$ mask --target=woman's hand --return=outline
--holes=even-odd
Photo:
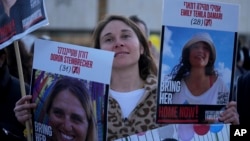
[[[219,120],[219,121],[223,121],[225,123],[230,123],[234,125],[238,125],[239,123],[239,115],[237,111],[237,103],[235,101],[231,101],[226,105],[226,109],[225,111],[221,113]]]
[[[32,116],[31,111],[33,109],[36,107],[36,103],[30,103],[31,98],[32,100],[32,95],[28,95],[24,96],[16,102],[15,108],[14,109],[15,115],[17,119],[20,123],[25,124],[26,121],[30,120]]]

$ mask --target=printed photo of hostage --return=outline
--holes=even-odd
[[[182,54],[181,58],[180,63],[176,65],[173,69],[171,73],[172,79],[174,81],[181,81],[180,86],[181,84],[180,92],[174,93],[173,96],[173,104],[210,104],[208,105],[215,104],[226,104],[229,99],[229,89],[223,81],[216,70],[214,69],[214,65],[216,57],[216,50],[212,39],[208,33],[197,33],[185,44],[182,50]]]
[[[66,140],[85,141],[97,141],[97,124],[94,112],[95,112],[89,89],[89,85],[95,87],[89,83],[91,82],[86,83],[86,81],[76,78],[54,74],[37,71],[33,74],[37,78],[32,80],[36,81],[34,82],[32,90],[32,95],[27,95],[18,100],[14,109],[15,115],[18,121],[24,124],[28,120],[32,118],[33,132],[33,140],[60,141]],[[27,102],[31,100],[33,102]]]
[[[172,98],[172,104],[182,104],[213,105],[230,105],[229,100],[230,94],[230,90],[223,81],[221,77],[218,72],[214,69],[214,65],[216,58],[216,51],[214,43],[210,35],[204,32],[205,33],[198,33],[194,35],[187,42],[183,47],[180,62],[175,66],[171,72],[172,80],[170,81],[176,82],[180,82],[180,87],[179,92],[173,93]],[[210,110],[205,110],[205,120],[210,123],[212,122],[225,121],[222,115],[226,114],[222,112],[230,112],[227,114],[231,115],[238,115],[236,110],[236,106],[232,106],[232,110],[227,109],[230,106],[226,106],[226,109],[222,109],[222,111]],[[238,123],[238,119],[237,116],[234,120],[231,116],[230,122]],[[235,103],[234,101],[230,103]]]
[[[22,33],[35,24],[45,19],[45,13],[43,7],[43,0],[0,0],[0,44],[10,39],[11,37],[19,34]]]
[[[51,90],[49,95],[45,102],[45,111],[48,116],[48,122],[49,126],[47,128],[48,130],[52,130],[52,135],[50,131],[46,132],[48,136],[52,137],[46,140],[56,141],[63,140],[88,141],[95,141],[97,138],[97,134],[96,123],[92,103],[91,98],[88,91],[83,82],[76,78],[67,77],[63,77],[58,79]],[[35,129],[42,129],[41,126],[46,127],[43,124],[35,123]],[[40,126],[41,127],[36,127],[36,126]],[[35,132],[38,133],[39,131]],[[45,133],[40,133],[43,134]]]

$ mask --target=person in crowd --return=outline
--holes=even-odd
[[[128,17],[130,18],[129,19],[136,23],[136,24],[144,34],[147,39],[149,38],[150,32],[146,23],[136,15],[132,15]]]
[[[237,52],[236,61],[236,75],[237,77],[240,76],[240,75],[245,73],[246,71],[243,67],[244,59],[245,61],[244,57],[244,53],[242,47],[243,47],[240,39],[238,42]]]
[[[224,105],[228,104],[227,108],[231,107],[231,109],[223,113],[224,115],[217,120],[227,123],[239,124],[239,119],[238,114],[236,110],[236,101],[229,102],[230,93],[228,88],[222,79],[219,75],[214,69],[214,65],[216,57],[216,52],[214,44],[212,39],[208,33],[198,33],[193,36],[188,41],[184,46],[182,50],[182,55],[180,61],[180,63],[176,65],[173,69],[171,73],[172,79],[174,81],[180,81],[181,85],[180,92],[173,93],[173,104],[201,104]]]
[[[248,38],[247,37],[241,36],[240,40],[241,42],[241,48],[243,52],[244,58],[243,64],[242,67],[246,70],[250,70],[250,41],[246,39]]]
[[[45,101],[44,108],[49,120],[49,124],[52,128],[52,136],[47,140],[55,141],[64,140],[87,141],[97,141],[97,127],[90,95],[83,82],[76,78],[68,77],[65,76],[57,80]],[[14,110],[16,114],[17,119],[22,123],[26,121],[31,118],[30,113],[26,109],[33,109],[36,107],[35,103],[27,103],[27,101],[31,99],[31,95],[22,97],[18,102],[17,100],[16,106]]]
[[[18,40],[18,46],[20,54],[21,62],[23,71],[23,75],[25,83],[30,84],[31,80],[32,72],[33,54],[28,51],[24,43],[24,40]],[[10,73],[14,76],[18,78],[19,78],[17,60],[14,44],[15,43],[11,43],[6,49],[8,56],[8,66],[10,70]]]
[[[152,54],[158,66],[159,58],[159,53],[156,49],[156,48],[152,43],[149,38],[150,34],[150,31],[146,23],[136,15],[132,15],[128,17],[130,18],[129,19],[136,23],[137,25],[142,31],[148,40],[149,46]]]
[[[249,107],[246,105],[249,105],[249,101],[250,97],[249,93],[250,79],[250,71],[248,71],[240,76],[239,77],[237,83],[236,91],[237,103],[237,109],[239,114],[239,118],[240,124],[244,125],[249,123],[250,116],[249,113],[246,112],[246,107]]]
[[[234,100],[236,95],[236,93],[235,95],[236,91],[237,83],[238,77],[239,77],[247,72],[245,69],[244,67],[243,69],[244,58],[244,54],[243,52],[241,40],[238,40],[238,44],[237,51],[235,68],[234,79]]]
[[[123,16],[116,15],[112,15],[103,20],[97,25],[93,34],[93,47],[100,49],[107,50],[115,52],[113,65],[112,68],[112,74],[107,106],[108,107],[107,118],[107,140],[112,140],[153,129],[157,127],[155,116],[156,108],[157,68],[149,49],[148,39],[147,41],[144,34],[134,22]]]
[[[19,79],[11,75],[9,71],[8,64],[7,66],[8,59],[6,51],[7,47],[0,50],[0,101],[0,110],[2,114],[0,117],[0,140],[7,141],[24,141],[25,139],[23,132],[23,131],[25,127],[16,119],[15,114],[13,110],[15,106],[15,104],[21,97],[22,96]],[[26,83],[25,88],[26,93],[29,93],[29,87]]]

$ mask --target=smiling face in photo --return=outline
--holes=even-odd
[[[53,102],[51,108],[49,112],[50,125],[52,126],[53,132],[53,138],[57,141],[84,141],[86,140],[87,132],[89,124],[87,118],[86,113],[82,105],[78,99],[68,90],[67,89],[58,93]]]
[[[190,54],[189,59],[190,57],[190,63],[192,67],[205,67],[208,63],[210,54],[209,45],[203,42],[198,42],[194,44],[193,44],[190,49]]]

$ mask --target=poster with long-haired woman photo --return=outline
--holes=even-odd
[[[93,48],[52,41],[38,39],[35,43],[34,53],[33,70],[31,85],[32,102],[36,103],[37,106],[33,112],[33,118],[32,122],[33,128],[33,140],[56,141],[63,140],[84,140],[86,141],[103,140],[105,133],[104,120],[105,122],[105,101],[107,94],[110,81],[110,78],[114,53],[112,52],[94,49]],[[99,56],[106,57],[103,59]]]
[[[228,103],[234,99],[233,88],[235,53],[237,45],[238,18],[239,6],[231,4],[206,1],[202,2],[193,0],[187,1],[175,1],[165,0],[163,13],[162,36],[158,83],[157,114],[157,123],[223,123],[221,116],[225,110]]]

